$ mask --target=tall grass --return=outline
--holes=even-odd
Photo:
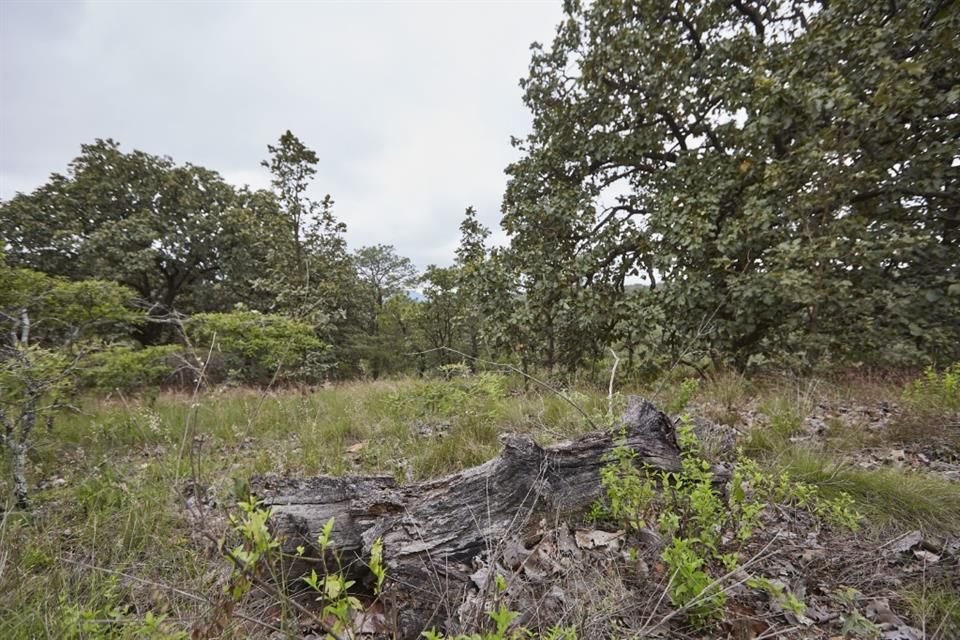
[[[853,498],[859,511],[865,515],[873,527],[884,529],[921,529],[931,532],[960,533],[960,490],[956,482],[924,473],[895,469],[861,469],[837,461],[822,452],[803,447],[793,447],[781,451],[775,460],[776,466],[790,471],[792,477],[816,485],[826,497],[834,497],[844,491]]]

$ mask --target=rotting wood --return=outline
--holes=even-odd
[[[333,548],[348,567],[354,560],[366,558],[375,539],[382,538],[389,585],[384,598],[401,637],[415,638],[424,628],[443,628],[470,585],[471,561],[539,522],[586,509],[601,494],[600,471],[611,449],[622,443],[637,452],[637,463],[664,470],[680,469],[680,453],[672,420],[642,398],[630,397],[620,426],[545,448],[526,435],[502,436],[503,450],[499,456],[483,464],[445,477],[416,484],[398,485],[392,477],[318,477],[302,479],[255,478],[251,484],[255,493],[274,510],[270,525],[283,540],[283,550],[291,555],[300,544],[308,550],[304,559],[286,569],[292,579],[317,567],[316,537],[329,518],[334,518]]]

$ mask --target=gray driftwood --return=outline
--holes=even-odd
[[[390,477],[318,477],[302,480],[261,478],[253,480],[254,492],[275,510],[271,522],[275,532],[284,538],[284,550],[291,553],[301,544],[317,558],[316,536],[330,517],[335,519],[333,540],[342,560],[348,565],[354,560],[367,558],[373,541],[382,538],[389,585],[384,600],[402,637],[416,638],[425,627],[449,628],[450,615],[471,585],[472,562],[487,550],[494,550],[510,536],[525,540],[524,532],[534,530],[543,518],[552,523],[555,518],[585,509],[601,494],[600,470],[609,451],[625,437],[624,443],[637,452],[637,462],[668,470],[677,470],[681,462],[672,420],[641,398],[630,398],[620,428],[587,434],[575,440],[541,448],[529,436],[504,436],[502,453],[491,461],[446,477],[417,484],[399,485]],[[289,568],[292,578],[307,572],[318,564],[302,561]]]

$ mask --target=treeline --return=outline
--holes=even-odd
[[[488,231],[468,207],[453,265],[417,271],[389,245],[348,249],[330,196],[316,202],[307,195],[319,158],[289,131],[266,150],[271,189],[235,188],[214,171],[139,151],[125,152],[111,139],[85,145],[68,170],[34,191],[0,204],[0,309],[8,337],[5,366],[11,368],[29,322],[32,346],[58,351],[99,353],[85,367],[93,385],[176,378],[188,383],[201,367],[211,379],[256,384],[304,382],[416,372],[482,359],[559,374],[604,370],[615,353],[624,371],[647,376],[679,362],[696,368],[915,366],[960,360],[960,50],[960,12],[954,3],[742,2],[699,1],[676,6],[650,0],[570,2],[551,46],[534,46],[529,76],[521,83],[534,122],[530,135],[514,141],[522,157],[509,167],[502,222],[510,245],[491,248]]]
[[[317,155],[290,132],[284,133],[262,163],[272,176],[272,189],[233,188],[217,172],[138,151],[124,152],[116,141],[102,139],[84,147],[65,175],[54,174],[46,184],[29,194],[19,194],[2,205],[3,264],[0,268],[0,311],[12,342],[45,349],[85,350],[98,355],[85,359],[83,380],[92,386],[121,387],[163,382],[190,385],[201,372],[210,381],[255,384],[306,382],[420,370],[451,360],[434,349],[451,345],[456,282],[455,270],[431,267],[423,274],[386,244],[349,251],[344,239],[345,225],[336,218],[330,196],[316,202],[305,194],[316,172]],[[427,300],[416,302],[407,292],[422,285]]]

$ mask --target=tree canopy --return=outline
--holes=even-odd
[[[756,2],[697,1],[676,5],[657,2],[600,0],[592,3],[569,2],[551,47],[535,47],[528,77],[522,84],[534,121],[532,134],[515,142],[524,156],[507,169],[511,179],[504,201],[504,224],[538,322],[557,322],[581,337],[586,329],[598,343],[624,337],[632,323],[649,321],[651,305],[666,312],[671,332],[694,339],[715,359],[743,366],[762,355],[789,353],[802,360],[888,357],[892,361],[958,357],[960,304],[960,206],[960,134],[957,36],[960,14],[950,3]],[[623,287],[630,278],[648,283],[647,310],[631,305]],[[633,315],[605,323],[598,317],[619,310]]]

